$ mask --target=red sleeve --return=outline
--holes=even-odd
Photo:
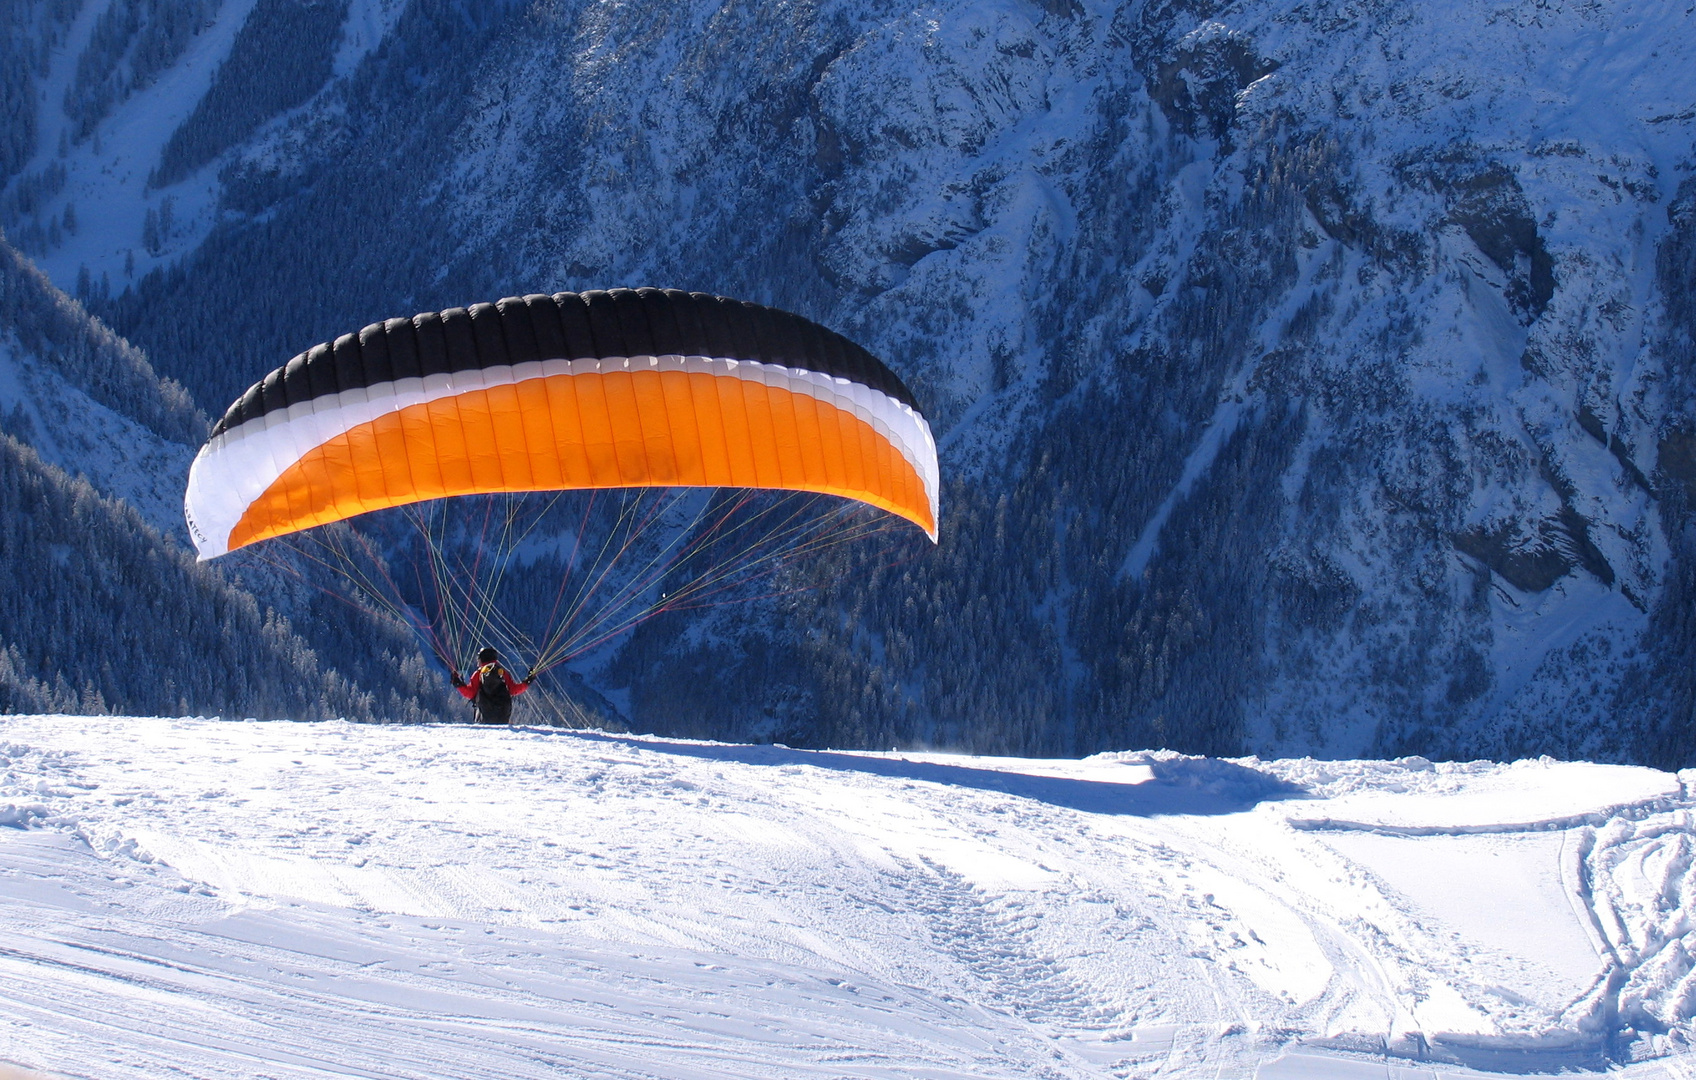
[[[501,670],[502,676],[507,685],[509,692],[512,696],[517,696],[525,692],[530,684],[526,683],[517,682],[504,667]]]
[[[456,688],[468,700],[474,700],[481,684],[482,674],[481,669],[477,669],[473,674],[467,685]]]

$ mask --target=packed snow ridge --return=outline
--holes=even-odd
[[[1481,1073],[1622,1070],[1629,1077],[1690,1077],[1696,1001],[1692,793],[1696,774],[1541,760],[1513,764],[1219,760],[1152,752],[1045,761],[912,753],[821,752],[552,730],[11,715],[0,722],[0,961],[0,1059],[50,1075],[116,1077],[786,1077],[1475,1076]]]

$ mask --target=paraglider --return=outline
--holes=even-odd
[[[520,682],[500,665],[498,651],[492,647],[484,647],[479,652],[477,659],[478,666],[469,680],[464,679],[455,668],[450,671],[451,682],[462,696],[473,703],[478,723],[505,724],[511,720],[512,699],[526,692],[535,678],[533,672]]]
[[[191,467],[185,502],[187,524],[203,561],[264,539],[380,509],[441,497],[497,492],[649,486],[740,487],[820,492],[857,499],[915,522],[935,540],[938,511],[937,454],[928,424],[901,380],[862,348],[800,317],[757,305],[696,293],[643,289],[531,296],[377,323],[302,353],[249,389],[219,421]]]
[[[741,572],[911,521],[935,543],[939,517],[938,455],[929,425],[904,383],[864,348],[797,315],[719,296],[654,288],[526,296],[377,323],[305,351],[255,384],[220,418],[191,466],[185,499],[186,522],[202,561],[275,539],[347,578],[359,602],[378,602],[415,629],[450,671],[466,639],[493,633],[535,655],[532,674],[600,646],[659,611],[685,609],[733,586]],[[562,579],[539,639],[501,616],[493,599],[521,546],[536,534],[571,533],[565,572],[590,568],[573,592]],[[410,516],[426,554],[406,582],[386,564],[395,542],[348,531],[348,519],[395,508]],[[562,493],[610,490],[618,505],[587,506],[576,527],[539,527]],[[476,511],[437,511],[484,497],[479,535]],[[453,565],[444,551],[456,542],[474,558]],[[769,493],[810,493],[787,505]],[[643,503],[642,490],[665,492]]]

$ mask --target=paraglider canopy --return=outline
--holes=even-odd
[[[187,524],[203,561],[256,542],[385,508],[458,495],[616,487],[740,487],[823,493],[858,500],[907,519],[936,539],[939,512],[937,450],[928,424],[902,380],[863,348],[801,317],[758,305],[697,292],[620,290],[528,296],[378,323],[305,351],[255,384],[224,414],[192,465],[185,500]]]

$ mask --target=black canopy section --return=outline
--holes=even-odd
[[[708,294],[644,288],[510,297],[495,303],[389,320],[306,350],[261,380],[233,404],[213,429],[213,437],[274,411],[330,394],[376,386],[402,378],[439,375],[553,359],[571,360],[632,355],[697,355],[767,363],[855,381],[918,410],[907,386],[875,356],[837,333],[788,312]]]

